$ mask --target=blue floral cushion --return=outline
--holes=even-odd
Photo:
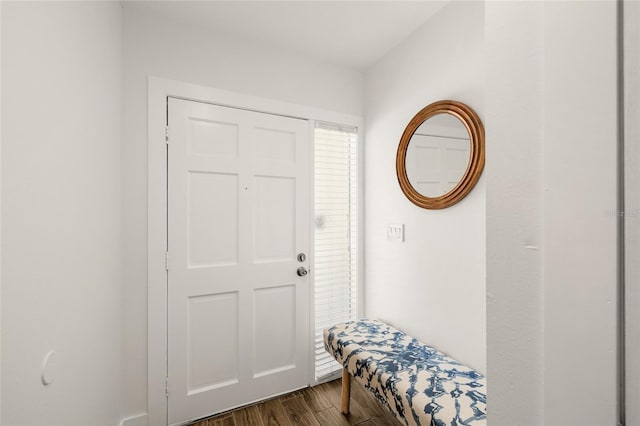
[[[360,320],[339,324],[323,331],[325,349],[404,424],[439,426],[486,425],[486,382],[484,376],[398,330],[378,320]]]

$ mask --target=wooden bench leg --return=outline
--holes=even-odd
[[[345,415],[349,414],[350,410],[350,400],[351,376],[348,371],[347,368],[343,368],[342,377],[342,388],[341,409],[341,413]]]

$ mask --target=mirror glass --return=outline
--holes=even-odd
[[[452,190],[461,180],[465,174],[470,161],[470,139],[469,134],[463,122],[454,115],[446,113],[439,113],[427,118],[416,130],[411,137],[407,149],[405,162],[407,176],[410,184],[421,195],[432,198],[441,196]]]

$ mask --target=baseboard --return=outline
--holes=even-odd
[[[125,418],[120,421],[119,426],[147,426],[147,422],[148,414],[146,413],[142,413],[136,415],[130,416]]]

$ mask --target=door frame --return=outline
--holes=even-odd
[[[166,142],[167,116],[167,99],[171,97],[260,112],[316,121],[324,121],[352,126],[359,128],[359,161],[358,178],[363,182],[363,117],[291,103],[151,76],[148,78],[147,167],[147,205],[148,209],[147,244],[148,327],[147,344],[147,425],[167,425],[168,418],[167,381],[167,291],[168,277],[166,267],[167,237],[167,146]],[[359,312],[362,312],[364,271],[362,267],[364,214],[360,208],[359,241],[361,249],[358,263],[359,269]],[[314,352],[314,321],[313,288],[311,280],[310,293],[310,338],[308,343],[311,357]],[[363,185],[360,185],[359,205],[363,206]],[[310,382],[314,376],[314,362],[310,362]],[[310,199],[313,203],[313,177],[310,181]],[[313,127],[310,123],[310,132],[313,133]],[[313,257],[313,243],[310,252]]]
[[[640,423],[640,408],[636,405],[640,398],[640,367],[636,361],[640,354],[640,270],[637,266],[637,260],[640,254],[640,223],[638,219],[640,200],[640,187],[637,170],[640,163],[640,125],[636,119],[640,110],[640,101],[632,95],[640,89],[640,56],[638,52],[640,45],[640,30],[636,24],[640,16],[640,5],[636,2],[624,1],[618,3],[618,72],[619,84],[618,88],[619,140],[619,167],[622,173],[619,177],[619,187],[623,190],[619,193],[618,218],[620,227],[618,238],[622,255],[619,288],[619,356],[619,410],[620,424],[634,425]]]

